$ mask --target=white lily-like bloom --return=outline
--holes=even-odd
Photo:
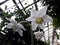
[[[21,36],[23,36],[23,32],[22,29],[25,31],[26,30],[22,24],[19,23],[21,22],[18,23],[14,20],[6,18],[6,19],[10,21],[12,23],[7,23],[9,24],[5,27],[10,28],[14,29],[13,30],[13,31],[17,31],[20,35]]]
[[[38,40],[36,41],[40,40],[44,35],[42,30],[41,33],[39,30],[38,32],[34,32],[35,38]]]
[[[42,6],[42,8],[41,9],[37,11],[38,10],[32,10],[30,15],[32,15],[25,20],[27,21],[31,21],[31,26],[33,27],[31,27],[33,31],[36,30],[36,29],[38,26],[42,29],[44,29],[44,23],[49,22],[49,21],[52,22],[53,21],[52,17],[51,17],[46,14],[47,8],[47,6]]]

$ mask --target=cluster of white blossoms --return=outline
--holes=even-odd
[[[34,32],[35,38],[38,40],[36,41],[40,40],[44,35],[42,30],[42,32],[38,31],[39,32]]]
[[[18,23],[14,20],[6,18],[6,19],[10,21],[12,23],[8,23],[7,28],[12,28],[14,30],[12,31],[16,31],[21,35],[19,36],[23,36],[23,32],[22,29],[25,31],[26,30],[22,24],[19,23],[21,22]]]
[[[44,23],[48,22],[52,22],[53,20],[51,17],[46,14],[47,8],[47,6],[41,6],[43,7],[39,10],[32,10],[30,15],[32,15],[25,20],[27,21],[31,21],[31,27],[32,31],[35,31],[37,28],[38,27],[42,29],[44,29]],[[7,28],[12,28],[13,30],[18,32],[22,37],[23,35],[23,31],[20,29],[26,30],[22,24],[18,23],[14,20],[6,18],[6,19],[10,21],[11,23],[10,22],[7,26]],[[41,39],[44,34],[43,35],[43,31],[40,32],[39,30],[38,32],[34,32],[35,36],[36,39],[37,37],[37,40]]]
[[[32,10],[30,15],[32,15],[25,20],[27,21],[31,21],[31,27],[33,31],[35,31],[37,28],[38,27],[42,29],[44,29],[44,23],[53,22],[53,21],[52,17],[51,17],[46,14],[47,8],[47,6],[41,6],[43,7],[39,10]],[[38,41],[39,38],[40,40],[43,35],[43,31],[40,32],[39,30],[38,32],[34,32],[35,35],[35,39],[36,37]]]

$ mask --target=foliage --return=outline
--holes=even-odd
[[[54,28],[56,29],[60,28],[60,19],[56,18],[54,18],[53,23]]]

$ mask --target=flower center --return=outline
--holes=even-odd
[[[16,31],[17,30],[17,26],[15,25],[11,27],[14,29],[12,30]]]
[[[41,24],[43,21],[43,19],[41,18],[37,18],[36,21],[37,24]]]

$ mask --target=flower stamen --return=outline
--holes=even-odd
[[[42,24],[43,20],[42,18],[36,18],[36,23],[38,24]]]

